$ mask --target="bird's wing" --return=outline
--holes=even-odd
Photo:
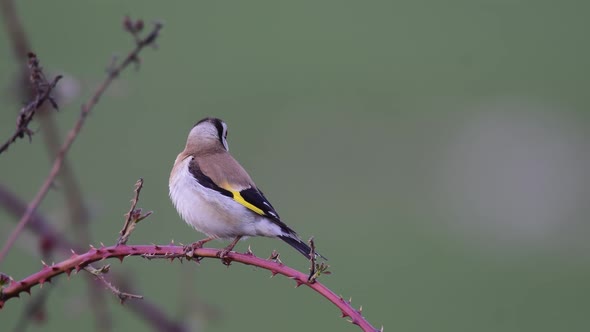
[[[229,154],[225,154],[214,156],[208,156],[208,160],[198,160],[193,158],[189,164],[189,171],[199,183],[203,186],[216,191],[223,195],[231,198],[254,213],[268,218],[289,233],[293,232],[288,226],[281,221],[279,216],[274,208],[259,189],[255,186],[247,173]]]

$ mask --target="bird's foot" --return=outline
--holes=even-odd
[[[224,265],[229,266],[231,262],[231,260],[228,256],[231,251],[239,241],[242,237],[243,236],[237,236],[232,242],[232,243],[219,252],[218,251],[217,257],[219,257]]]
[[[185,246],[183,247],[183,251],[185,255],[189,256],[193,256],[195,250],[202,248],[204,244],[212,240],[212,238],[206,238]]]
[[[229,254],[231,251],[231,249],[225,248],[224,249],[217,253],[217,257],[219,257],[223,264],[227,266],[230,266],[231,262],[231,259],[229,258]]]

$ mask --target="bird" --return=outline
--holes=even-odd
[[[242,238],[261,236],[281,239],[309,259],[313,250],[298,236],[296,232],[284,223],[274,208],[241,165],[230,155],[227,138],[229,126],[219,118],[206,117],[195,124],[189,133],[184,150],[176,158],[169,179],[169,196],[179,214],[184,221],[198,231],[204,234],[208,237],[192,244],[192,248],[197,249],[213,239],[234,240],[217,255],[224,259]],[[314,259],[318,257],[326,258],[314,251]]]

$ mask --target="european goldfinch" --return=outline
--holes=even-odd
[[[277,237],[289,244],[309,259],[311,248],[289,227],[281,219],[273,207],[240,164],[230,155],[227,140],[228,127],[222,120],[215,118],[205,118],[197,123],[189,133],[185,148],[176,158],[169,180],[169,195],[180,216],[191,226],[209,237],[193,244],[198,247],[214,239],[234,239],[222,252],[221,257],[226,256],[243,236]]]

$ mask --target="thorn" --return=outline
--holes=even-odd
[[[76,265],[75,268],[76,272],[78,272],[83,268],[79,265]]]
[[[348,301],[349,304],[351,304],[352,300],[351,296]]]
[[[76,252],[72,249],[70,249],[71,253],[75,256],[77,256]]]
[[[95,250],[96,249],[91,243],[89,246],[91,250]]]
[[[154,249],[157,250],[161,250],[161,247],[159,246],[154,244]]]
[[[48,266],[42,259],[41,262],[44,267],[48,267]]]
[[[305,283],[298,279],[294,280],[296,281],[296,288],[297,288],[304,284]]]
[[[349,317],[351,316],[343,311],[341,313],[341,318],[344,318]]]
[[[52,271],[56,272],[54,271],[59,271],[60,269],[60,268],[54,265],[51,267]]]
[[[249,255],[254,255],[251,249],[251,247],[249,244],[247,252],[244,254]]]
[[[65,272],[68,277],[68,280],[70,276],[73,269],[66,269]]]
[[[384,331],[384,327],[382,326],[380,330],[380,332],[383,332]]]
[[[360,314],[362,314],[363,306],[362,308],[362,304],[359,308],[360,309],[356,311]]]
[[[278,273],[278,271],[273,271],[275,270],[271,271],[271,278],[277,275]]]
[[[122,263],[124,258],[126,257],[124,255],[120,255],[116,257],[120,260],[121,264]]]

